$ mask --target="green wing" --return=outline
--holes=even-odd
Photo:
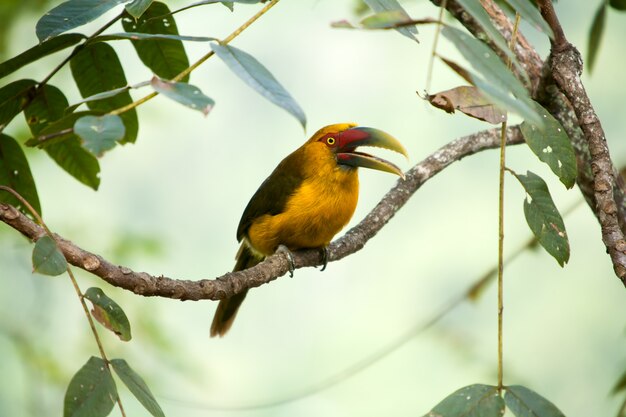
[[[240,242],[247,233],[249,228],[255,219],[265,214],[274,215],[280,214],[283,211],[290,196],[294,194],[304,179],[295,155],[291,154],[281,162],[265,181],[261,185],[250,200],[243,213],[237,231],[237,240]]]

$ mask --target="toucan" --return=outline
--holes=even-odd
[[[245,208],[237,229],[237,239],[241,244],[236,256],[235,272],[250,268],[278,250],[291,251],[302,249],[321,249],[325,264],[327,260],[327,247],[335,235],[349,222],[356,208],[359,191],[358,168],[362,167],[392,173],[404,178],[402,170],[392,163],[356,149],[365,146],[385,148],[407,156],[407,152],[400,142],[390,135],[380,130],[367,127],[360,127],[353,123],[342,123],[327,126],[319,130],[301,146],[282,160],[266,180],[262,183]],[[211,327],[210,336],[223,336],[231,327],[241,304],[247,294],[246,290],[219,302]]]

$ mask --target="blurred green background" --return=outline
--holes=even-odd
[[[474,303],[462,303],[435,326],[360,373],[319,393],[275,407],[226,412],[223,408],[252,405],[290,397],[338,373],[393,341],[413,326],[426,321],[497,262],[497,151],[489,151],[464,159],[424,185],[387,226],[358,253],[330,265],[324,273],[311,268],[296,271],[294,279],[281,278],[250,293],[231,332],[222,340],[207,337],[215,302],[186,302],[137,296],[112,287],[86,273],[78,272],[81,287],[100,286],[124,308],[133,326],[133,340],[126,344],[100,327],[108,356],[124,358],[145,378],[168,416],[391,416],[422,415],[455,389],[477,382],[496,383],[496,293],[493,285]],[[96,193],[70,177],[42,152],[28,151],[47,223],[55,232],[112,261],[138,270],[183,279],[214,278],[232,269],[237,246],[235,232],[242,210],[257,187],[280,160],[324,124],[349,121],[382,129],[402,140],[412,157],[410,162],[388,155],[406,169],[454,138],[489,127],[460,115],[448,115],[425,104],[414,92],[423,91],[435,28],[420,27],[419,45],[393,32],[369,32],[332,29],[329,22],[345,18],[355,21],[353,0],[284,0],[232,43],[257,57],[296,98],[309,117],[306,134],[293,118],[249,89],[217,59],[211,59],[192,74],[191,81],[217,102],[208,118],[159,96],[139,108],[140,134],[136,144],[116,148],[101,159],[101,187]],[[563,269],[543,251],[528,251],[505,269],[505,384],[523,384],[552,400],[568,416],[611,416],[622,402],[609,392],[626,365],[626,296],[601,242],[598,223],[583,203],[565,218],[571,246],[571,260]],[[60,416],[64,392],[71,377],[97,350],[76,296],[67,277],[47,277],[31,274],[30,244],[11,229],[0,225],[0,416]],[[584,75],[585,85],[604,126],[615,163],[626,164],[624,82],[626,16],[611,12],[594,75]],[[254,13],[258,7],[238,5],[234,13],[217,4],[177,14],[180,34],[224,37]],[[33,26],[40,15],[55,4],[27,0],[2,17],[3,60],[37,43]],[[583,199],[576,188],[568,192],[525,146],[508,150],[508,166],[522,173],[530,169],[545,177],[561,212]],[[579,0],[555,4],[568,38],[585,54],[588,28],[598,3]],[[523,190],[509,175],[506,192],[506,253],[512,253],[531,236],[522,213]],[[359,222],[397,180],[380,172],[361,172],[361,198],[351,226]],[[127,42],[115,42],[130,84],[151,78]],[[41,79],[65,56],[63,52],[21,70],[2,83],[21,78]],[[453,87],[463,82],[437,61],[431,93]],[[403,3],[413,18],[436,17],[437,9],[426,0]],[[74,102],[81,99],[66,68],[51,80]],[[525,24],[522,29],[544,57],[549,47],[547,39]],[[129,416],[149,415],[118,383]],[[29,137],[23,119],[18,117],[6,131],[22,141]],[[185,44],[192,62],[209,50],[207,44]],[[445,39],[438,48],[443,55],[463,61]],[[91,34],[98,22],[80,30]],[[171,9],[186,4],[171,0]],[[136,99],[146,91],[132,91]]]

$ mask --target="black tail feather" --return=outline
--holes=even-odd
[[[219,303],[212,322],[210,334],[212,337],[218,336],[223,337],[231,327],[241,304],[244,300],[247,294],[248,290],[246,290],[229,298],[223,299]],[[233,271],[240,271],[251,267],[262,261],[262,258],[257,257],[249,248],[244,241],[237,255],[237,261]]]

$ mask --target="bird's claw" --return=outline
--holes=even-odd
[[[292,252],[284,245],[279,245],[276,251],[278,253],[284,253],[286,256],[288,261],[289,267],[289,272],[290,278],[292,278],[294,274],[295,267],[295,263]]]
[[[323,247],[322,249],[321,247],[322,263],[322,267],[320,271],[324,271],[326,268],[328,263],[329,255],[329,251],[328,247]]]

